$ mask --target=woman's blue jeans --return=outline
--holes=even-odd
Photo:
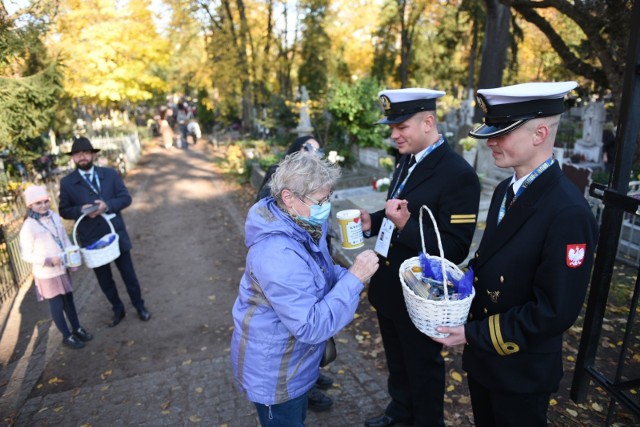
[[[280,404],[270,405],[266,405],[254,402],[259,418],[262,427],[304,427],[304,423],[306,416],[308,405],[308,401],[307,392],[301,396]]]

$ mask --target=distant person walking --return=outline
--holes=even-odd
[[[131,204],[132,200],[124,183],[116,171],[111,168],[98,167],[93,164],[100,149],[94,149],[88,138],[80,137],[74,141],[69,153],[77,168],[61,180],[59,209],[62,217],[76,221],[82,214],[83,210],[96,204],[99,209],[87,215],[78,225],[77,232],[82,246],[90,245],[109,233],[110,229],[103,215],[110,219],[119,237],[120,255],[115,262],[124,282],[132,304],[136,309],[141,320],[148,321],[151,317],[144,304],[138,279],[135,272],[130,252],[132,245],[120,212]],[[113,319],[109,326],[117,326],[125,316],[125,308],[119,296],[112,274],[110,263],[93,269],[101,289],[111,304],[113,311]]]
[[[174,143],[174,139],[175,135],[171,125],[168,119],[169,113],[172,110],[165,110],[161,116],[160,125],[160,133],[162,137],[163,144],[166,149],[171,149]]]
[[[83,348],[86,342],[91,340],[93,336],[81,327],[74,302],[71,278],[61,256],[66,247],[71,246],[68,236],[59,215],[50,210],[50,199],[45,186],[30,186],[24,192],[25,202],[28,208],[25,220],[20,231],[20,243],[21,255],[24,260],[32,265],[32,272],[34,279],[37,301],[48,300],[53,322],[63,336],[63,345],[75,349]],[[67,324],[67,319],[71,326],[70,330]]]

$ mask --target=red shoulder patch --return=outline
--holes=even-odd
[[[567,267],[574,268],[580,267],[583,263],[585,257],[586,251],[586,244],[568,244],[566,251],[566,263]]]

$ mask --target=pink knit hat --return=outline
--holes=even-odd
[[[42,186],[33,185],[29,187],[24,191],[25,202],[28,207],[37,202],[45,200],[49,200],[50,198],[47,192],[46,187]]]

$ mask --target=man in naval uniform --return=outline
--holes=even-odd
[[[370,302],[376,310],[388,367],[388,389],[391,399],[384,413],[365,421],[367,427],[383,427],[406,422],[416,426],[444,426],[443,405],[445,382],[444,361],[441,355],[441,346],[419,331],[411,321],[405,304],[399,277],[399,267],[406,259],[417,256],[422,250],[419,216],[421,206],[426,205],[434,214],[442,240],[445,258],[454,263],[461,263],[467,258],[475,229],[480,197],[480,183],[474,169],[460,156],[455,153],[437,129],[435,112],[437,99],[443,96],[445,92],[418,88],[382,91],[378,94],[386,116],[377,123],[389,125],[392,137],[401,153],[387,196],[385,209],[370,214],[361,210],[364,236],[377,236],[376,249],[381,258],[379,269],[371,280],[368,293]],[[429,254],[439,255],[434,225],[425,212],[423,222],[426,250]]]
[[[476,426],[546,426],[550,394],[557,391],[562,374],[562,335],[575,321],[581,309],[590,277],[599,228],[585,199],[576,186],[562,174],[560,166],[553,156],[553,147],[561,114],[564,110],[564,96],[578,85],[574,82],[530,83],[491,89],[478,90],[477,99],[484,112],[484,124],[469,133],[473,138],[486,139],[498,167],[513,168],[514,175],[499,184],[493,194],[481,243],[470,265],[475,273],[474,284],[476,292],[466,326],[438,327],[438,331],[451,334],[437,341],[448,346],[464,344],[463,367],[468,374],[468,382]]]

